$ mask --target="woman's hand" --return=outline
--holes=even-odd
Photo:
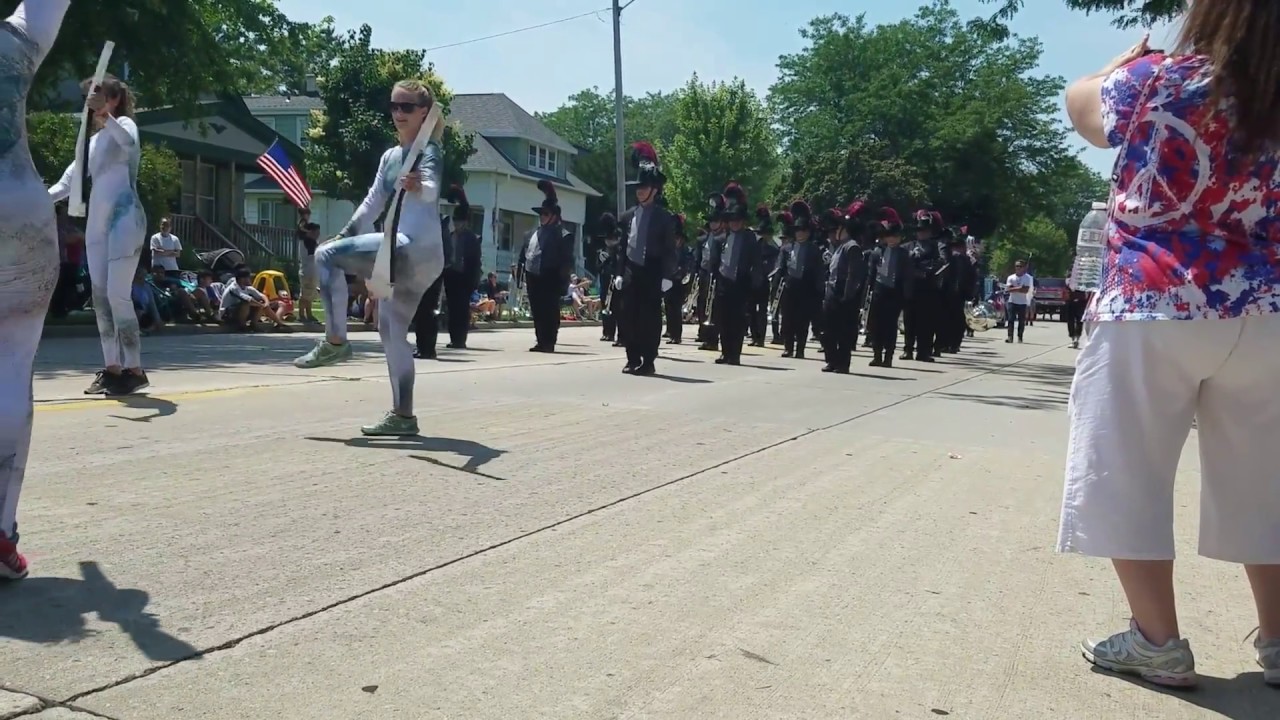
[[[92,92],[87,99],[87,107],[95,113],[100,113],[105,109],[107,102],[106,96],[100,87]]]
[[[1146,32],[1139,42],[1112,60],[1099,74],[1103,76],[1108,76],[1116,70],[1129,64],[1145,55],[1149,49],[1150,32]]]
[[[419,192],[422,188],[422,184],[421,173],[418,171],[412,171],[404,176],[403,183],[404,188],[410,192]]]

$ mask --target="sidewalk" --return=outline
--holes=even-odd
[[[48,339],[97,337],[97,327],[90,316],[87,320],[79,318],[46,322],[43,337]],[[180,336],[218,334],[231,334],[225,327],[215,324],[200,325],[190,324],[168,324],[163,329],[151,336]],[[531,328],[534,324],[529,320],[509,320],[503,321],[480,323],[472,328],[470,332],[487,332],[506,329]],[[348,320],[348,332],[376,332],[376,325]],[[600,326],[600,321],[582,321],[562,319],[562,328]],[[318,332],[318,326],[308,326],[298,322],[289,322],[289,327],[295,332]],[[268,334],[273,331],[264,330],[262,334]]]

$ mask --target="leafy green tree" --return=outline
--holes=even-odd
[[[79,127],[76,116],[63,113],[37,112],[29,115],[27,119],[30,149],[36,169],[47,184],[52,184],[58,180],[74,157],[74,150]],[[143,141],[138,181],[138,191],[151,228],[156,228],[161,218],[168,214],[171,206],[180,197],[182,176],[179,158],[165,146]]]
[[[1127,28],[1143,25],[1148,26],[1158,22],[1174,19],[1183,12],[1185,0],[1064,0],[1069,7],[1089,13],[1112,13],[1116,15],[1114,22],[1118,27]],[[999,3],[996,16],[997,20],[1009,20],[1025,5],[1025,0],[982,0],[988,3]]]
[[[668,177],[667,197],[673,210],[699,218],[705,209],[707,193],[721,189],[730,180],[740,183],[753,203],[767,201],[768,182],[773,178],[777,160],[777,148],[763,103],[740,79],[727,83],[702,83],[695,74],[678,95],[675,105],[675,136],[670,146],[665,149],[665,172]]]
[[[384,50],[371,47],[371,27],[365,24],[357,31],[352,31],[341,41],[332,64],[318,82],[325,109],[314,114],[308,133],[307,162],[309,183],[330,196],[360,202],[374,179],[381,155],[397,141],[386,109],[394,82],[406,79],[419,79],[430,87],[446,116],[452,96],[431,64],[424,64],[425,53],[420,50]],[[443,139],[445,158],[444,183],[465,183],[464,163],[475,152],[473,136],[451,125],[446,127]]]
[[[861,16],[831,15],[815,19],[801,33],[808,46],[779,60],[779,79],[771,90],[770,103],[780,131],[787,168],[775,199],[805,196],[816,207],[828,207],[859,195],[906,210],[924,205],[939,210],[949,222],[965,223],[984,238],[999,228],[1016,228],[1034,214],[1026,189],[1069,157],[1063,129],[1056,117],[1064,80],[1034,75],[1042,50],[1037,39],[1003,38],[982,19],[964,21],[946,0],[935,0],[907,20],[873,27]]]
[[[191,110],[205,93],[268,91],[297,82],[297,59],[323,47],[319,37],[332,32],[331,24],[315,26],[290,21],[271,0],[186,0],[170,2],[155,0],[98,0],[72,3],[55,44],[42,69],[33,96],[32,109],[59,107],[52,102],[57,87],[66,79],[87,77],[92,71],[105,40],[117,42],[110,69],[121,76],[127,63],[129,80],[147,107],[172,105]],[[0,0],[0,11],[7,17],[20,0]]]
[[[1024,259],[1031,261],[1034,273],[1039,277],[1063,277],[1068,272],[1073,251],[1072,236],[1050,218],[1037,216],[1030,219],[1015,230],[1003,230],[983,244],[990,259],[990,271],[1000,277],[1010,274],[1015,260]]]

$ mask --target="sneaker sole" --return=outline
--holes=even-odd
[[[147,382],[135,388],[133,388],[127,391],[115,392],[108,390],[104,394],[108,396],[123,396],[132,395],[150,387],[149,382]]]
[[[1198,683],[1198,676],[1194,673],[1175,673],[1144,667],[1119,664],[1100,659],[1082,647],[1081,652],[1086,661],[1105,670],[1118,674],[1136,676],[1150,683],[1164,687],[1181,688],[1192,688]]]
[[[1280,668],[1275,669],[1264,669],[1263,676],[1264,683],[1269,686],[1276,687],[1280,687]]]
[[[373,431],[361,428],[362,435],[370,437],[414,437],[420,434],[418,430],[400,432],[378,431]]]

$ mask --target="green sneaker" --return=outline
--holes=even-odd
[[[299,368],[309,369],[338,364],[353,357],[350,342],[339,345],[332,344],[325,339],[320,339],[312,350],[294,361],[294,365]]]
[[[1102,641],[1087,640],[1080,646],[1085,659],[1098,666],[1113,672],[1137,676],[1153,684],[1170,687],[1191,687],[1197,683],[1194,658],[1188,642],[1184,639],[1171,640],[1163,646],[1155,646],[1142,635],[1135,622],[1131,621],[1130,629]]]
[[[1269,685],[1280,686],[1280,639],[1275,639],[1264,641],[1259,637],[1255,642],[1255,648],[1257,652],[1257,662],[1264,672],[1264,682]]]
[[[420,434],[416,417],[405,417],[389,411],[382,419],[373,424],[362,426],[361,433],[367,436],[391,436],[395,437],[414,436]]]

